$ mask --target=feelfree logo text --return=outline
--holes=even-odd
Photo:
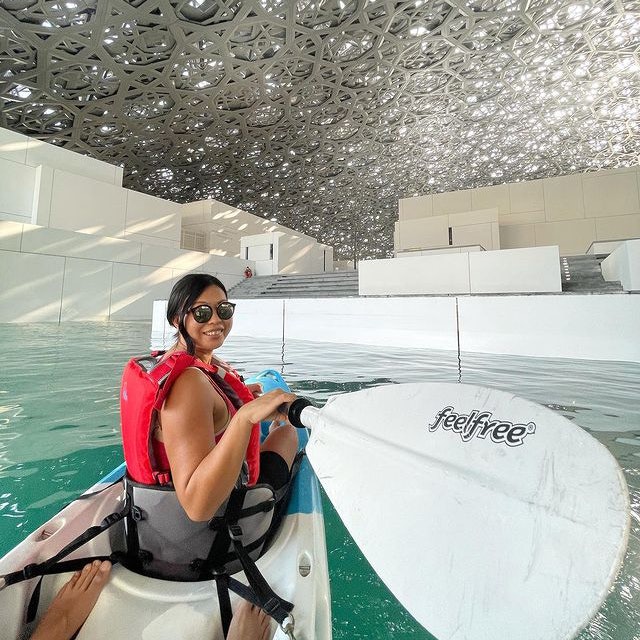
[[[488,439],[498,444],[505,444],[510,447],[521,446],[528,435],[535,433],[536,427],[535,423],[519,424],[504,420],[494,419],[492,413],[487,411],[472,410],[469,414],[461,414],[456,412],[452,406],[447,406],[437,413],[433,422],[428,425],[429,432],[434,432],[439,428],[445,431],[449,430],[459,434],[463,442],[468,442],[475,437],[481,439]]]

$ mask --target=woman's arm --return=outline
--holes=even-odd
[[[160,413],[164,442],[178,499],[188,516],[195,521],[205,521],[211,518],[231,492],[241,470],[253,424],[260,421],[275,418],[279,405],[294,401],[295,395],[279,390],[270,392],[241,407],[228,424],[223,437],[217,445],[215,439],[214,411],[218,402],[224,403],[204,374],[196,369],[187,369],[175,382]]]

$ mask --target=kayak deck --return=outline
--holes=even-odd
[[[78,640],[155,639],[222,639],[222,635],[215,581],[178,582],[147,578],[116,564],[96,605],[78,635]],[[297,639],[331,640],[331,628],[329,583],[321,498],[316,478],[305,458],[295,480],[290,505],[271,548],[255,563],[276,593],[294,604],[295,635]],[[0,575],[49,558],[90,526],[98,524],[106,516],[122,508],[123,488],[121,481],[108,488],[108,478],[91,488],[83,498],[74,502],[37,530],[0,561]],[[7,617],[2,638],[18,640],[29,636],[31,628],[23,628],[24,616],[37,580],[31,580],[0,590],[0,608]],[[62,574],[43,578],[37,622],[70,574]],[[111,550],[110,538],[118,533],[110,529],[67,558],[109,554]],[[287,635],[278,629],[274,637],[286,639]],[[247,584],[241,572],[233,577]],[[232,592],[232,604],[238,599]]]

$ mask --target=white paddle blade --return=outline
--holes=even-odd
[[[379,576],[411,614],[439,640],[559,640],[572,638],[595,614],[613,582],[626,549],[630,520],[628,493],[621,470],[606,448],[584,431],[553,411],[503,392],[468,385],[424,383],[379,387],[331,398],[325,407],[313,416],[313,431],[306,451],[320,481],[350,533]]]

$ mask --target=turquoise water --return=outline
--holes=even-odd
[[[0,325],[4,356],[0,373],[0,555],[6,551],[120,462],[117,397],[121,369],[129,356],[147,352],[151,325],[135,323],[86,323],[61,325]],[[631,540],[623,568],[610,595],[588,628],[579,636],[580,640],[640,640],[640,408],[638,400],[640,364],[555,360],[462,354],[460,366],[455,353],[420,350],[385,350],[372,347],[293,342],[283,346],[278,342],[231,338],[219,354],[248,374],[270,366],[283,372],[294,391],[323,403],[329,395],[387,383],[423,380],[474,383],[508,390],[552,407],[591,432],[609,448],[621,464],[630,488],[633,512]],[[327,502],[326,524],[333,606],[335,640],[429,639],[433,638],[407,614],[375,576]]]

